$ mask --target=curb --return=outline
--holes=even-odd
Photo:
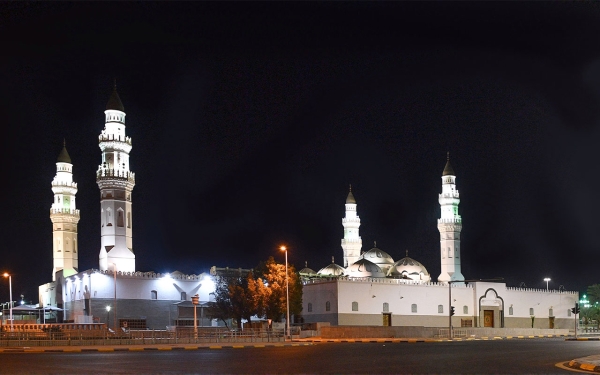
[[[61,348],[49,348],[47,349],[30,347],[16,348],[10,348],[0,349],[0,353],[84,353],[99,352],[103,353],[110,352],[121,352],[160,351],[193,350],[209,350],[232,349],[264,348],[267,347],[286,347],[309,346],[314,345],[311,343],[297,343],[285,344],[280,344],[241,345],[224,345],[202,346],[180,346],[158,347],[109,347],[87,348],[75,348],[77,347],[63,349]]]
[[[584,370],[586,371],[600,373],[600,366],[594,365],[589,363],[585,363],[577,362],[577,360],[573,360],[569,362],[568,363],[568,367],[575,369]]]
[[[583,337],[585,338],[566,338],[565,341],[600,341],[600,337],[595,337],[589,338]]]
[[[488,337],[484,336],[479,338],[465,338],[443,339],[428,339],[424,338],[414,339],[301,339],[305,342],[322,343],[410,343],[425,342],[429,343],[434,342],[449,342],[472,341],[504,340],[515,339],[551,338],[568,337],[567,335],[533,335],[529,336],[502,336]]]

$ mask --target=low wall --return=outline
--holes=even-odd
[[[406,326],[392,326],[388,327],[376,326],[325,326],[321,328],[321,337],[326,339],[345,338],[435,338],[440,334],[440,330],[445,330],[446,335],[448,328],[430,327]],[[519,336],[558,335],[569,335],[569,329],[548,329],[526,328],[463,328],[455,327],[455,330],[467,331],[467,337]]]

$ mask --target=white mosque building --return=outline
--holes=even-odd
[[[333,262],[316,272],[306,267],[300,271],[303,281],[303,318],[306,323],[327,322],[332,325],[449,327],[449,307],[454,307],[453,327],[529,328],[573,328],[571,309],[578,300],[578,292],[508,287],[504,282],[469,281],[462,275],[460,238],[462,219],[458,212],[460,200],[456,184],[456,176],[448,158],[442,176],[442,190],[439,196],[441,215],[437,222],[440,238],[440,256],[441,272],[435,283],[424,265],[408,256],[396,261],[385,251],[375,247],[361,254],[362,242],[359,232],[360,219],[357,213],[357,204],[351,188],[345,203],[345,216],[342,220],[344,235],[341,244],[343,251],[343,267]]]
[[[50,212],[53,229],[53,261],[52,282],[39,286],[39,301],[41,307],[55,307],[63,310],[61,320],[79,323],[102,322],[110,326],[146,328],[164,328],[171,325],[194,325],[190,299],[198,293],[201,306],[209,301],[214,288],[213,278],[205,273],[198,275],[185,275],[178,272],[165,274],[136,271],[133,241],[132,192],[135,185],[135,174],[129,169],[132,140],[126,134],[125,118],[126,114],[115,86],[105,109],[105,126],[99,137],[99,146],[102,153],[102,159],[96,174],[100,191],[101,237],[98,269],[79,271],[78,262],[77,227],[80,216],[75,199],[77,185],[73,180],[71,159],[65,145],[56,161],[57,172],[52,184],[54,199]],[[201,317],[201,324],[211,325],[215,323]]]
[[[424,265],[408,256],[396,261],[387,253],[375,247],[361,254],[362,244],[356,200],[351,189],[345,202],[344,236],[341,242],[343,253],[343,267],[333,262],[316,273],[308,268],[299,271],[304,280],[302,316],[305,322],[327,322],[334,325],[447,327],[450,301],[455,310],[453,326],[530,328],[533,321],[536,328],[571,328],[574,322],[570,310],[578,299],[578,292],[512,288],[501,282],[466,282],[461,272],[461,257],[460,237],[463,218],[457,213],[460,200],[454,171],[448,159],[442,174],[442,189],[439,199],[441,214],[437,224],[440,235],[440,256],[441,272],[435,282]],[[126,135],[125,111],[115,86],[105,111],[105,126],[98,137],[102,157],[96,176],[100,192],[101,236],[98,268],[79,271],[77,229],[80,213],[76,206],[77,185],[73,180],[73,166],[65,145],[58,158],[56,175],[52,183],[54,198],[50,211],[53,228],[53,262],[52,281],[39,287],[40,306],[62,308],[62,320],[85,323],[100,322],[113,326],[137,328],[163,328],[173,325],[193,325],[190,298],[198,293],[201,305],[210,301],[214,287],[213,274],[186,275],[176,272],[169,274],[141,272],[136,269],[133,242],[133,215],[132,194],[135,184],[135,174],[130,169],[131,138]],[[202,319],[200,325],[215,325],[214,320]]]

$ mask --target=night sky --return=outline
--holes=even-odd
[[[457,176],[462,219],[462,273],[468,278],[504,277],[509,286],[546,287],[543,277],[551,277],[550,287],[581,291],[598,281],[600,215],[598,153],[600,137],[600,4],[589,2],[290,3],[17,3],[0,3],[0,119],[3,131],[3,185],[0,268],[13,274],[13,293],[37,303],[37,286],[52,280],[51,184],[64,138],[74,166],[79,222],[79,270],[97,268],[100,245],[100,205],[95,173],[102,157],[97,138],[104,126],[104,111],[115,78],[127,116],[126,131],[132,139],[131,170],[137,174],[133,196],[133,239],[137,271],[206,273],[211,266],[251,268],[272,255],[283,263],[279,245],[289,246],[289,262],[302,269],[304,262],[317,271],[334,260],[341,265],[344,205],[350,183],[357,201],[364,251],[376,245],[397,260],[408,254],[425,265],[435,280],[439,274],[438,198],[447,151]],[[0,301],[8,301],[8,284],[1,281]]]

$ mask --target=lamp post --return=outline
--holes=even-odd
[[[191,298],[194,308],[194,338],[196,341],[198,337],[197,318],[197,306],[199,303],[199,295],[197,294],[192,297]]]
[[[10,317],[9,315],[10,320],[11,332],[13,331],[13,320],[12,301],[12,279],[11,275],[5,272],[3,275],[4,277],[8,277],[9,281],[9,299]]]
[[[107,316],[107,326],[108,328],[110,324],[109,323],[109,316],[111,315],[109,315],[111,308],[111,306],[106,306]]]
[[[289,306],[289,289],[288,270],[287,249],[285,246],[280,246],[280,250],[285,252],[285,261],[286,283],[286,308],[287,312],[286,319],[286,340],[289,334],[291,339],[290,331],[290,327]]]
[[[544,278],[543,280],[546,282],[547,286],[546,290],[547,289],[548,292],[548,284],[550,280],[551,282],[551,279],[549,278]]]

